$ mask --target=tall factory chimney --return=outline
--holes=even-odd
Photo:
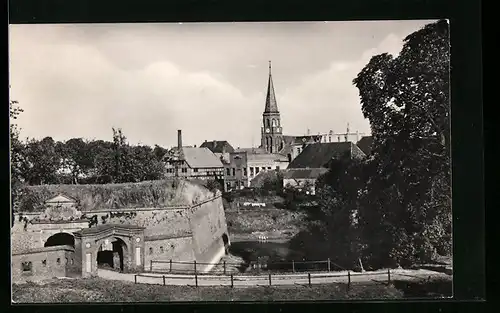
[[[178,130],[178,148],[181,149],[182,147],[182,130]]]

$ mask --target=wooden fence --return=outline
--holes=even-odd
[[[264,274],[269,271],[276,273],[318,272],[329,272],[337,270],[347,270],[336,264],[329,259],[318,261],[298,261],[268,262],[258,262],[240,263],[228,262],[210,263],[193,261],[191,262],[185,262],[169,260],[150,260],[149,268],[146,268],[146,271],[160,273],[183,274],[210,275],[248,275],[249,272],[255,274]],[[230,268],[240,268],[245,267],[249,269],[245,273],[239,272],[235,273],[228,270]],[[210,273],[203,273],[199,268],[205,266],[212,266]]]

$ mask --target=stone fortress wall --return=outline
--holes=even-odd
[[[199,262],[218,262],[226,250],[223,235],[228,238],[227,226],[223,208],[221,195],[218,191],[214,193],[205,188],[202,195],[191,199],[186,204],[173,206],[141,208],[120,208],[86,211],[80,211],[77,204],[58,206],[58,214],[66,216],[64,220],[53,220],[47,219],[47,215],[54,214],[54,210],[46,206],[44,211],[24,213],[19,212],[14,215],[14,223],[11,232],[12,253],[18,255],[30,255],[30,251],[43,248],[48,239],[54,234],[65,233],[71,234],[76,231],[105,224],[114,224],[135,225],[144,227],[144,263],[145,269],[149,270],[151,261],[164,261],[165,263],[154,263],[154,269],[169,267],[168,261]],[[207,265],[201,265],[196,268],[200,271],[207,271],[211,267]],[[192,264],[184,266],[177,264],[172,269],[192,268]],[[15,258],[12,263],[13,268],[21,268]],[[80,260],[76,260],[76,264],[82,264]]]

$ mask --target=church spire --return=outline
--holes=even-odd
[[[272,79],[271,66],[271,61],[269,61],[269,74],[268,87],[266,99],[265,109],[264,113],[278,113],[277,101],[276,100],[273,83]]]

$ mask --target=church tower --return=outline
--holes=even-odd
[[[265,107],[263,115],[261,131],[261,147],[265,149],[269,153],[278,153],[283,147],[283,140],[281,123],[280,118],[280,114],[278,110],[274,89],[271,70],[271,61],[269,61],[269,73],[267,93]]]

